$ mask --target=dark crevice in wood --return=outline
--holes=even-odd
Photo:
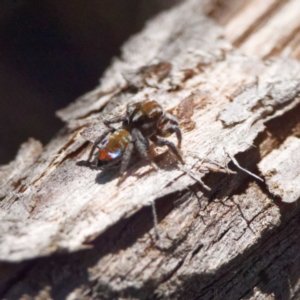
[[[216,242],[220,242],[225,235],[232,229],[232,227],[228,227],[225,231],[220,234],[220,237],[219,235],[217,239]]]
[[[204,246],[201,242],[192,252],[191,255],[191,259],[190,259],[191,261],[196,254],[197,256],[197,252],[198,254],[199,252],[203,247]]]
[[[181,259],[172,271],[161,279],[159,283],[160,284],[161,284],[171,279],[180,268],[183,264],[185,260],[186,259]]]

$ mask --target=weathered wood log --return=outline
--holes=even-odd
[[[300,63],[291,57],[297,58],[299,45],[297,36],[300,20],[292,17],[300,1],[265,1],[263,7],[254,5],[261,1],[247,1],[235,11],[235,1],[227,1],[233,5],[219,12],[216,0],[209,4],[200,1],[190,0],[152,19],[141,33],[133,37],[124,45],[122,57],[115,60],[102,79],[100,86],[57,114],[67,124],[45,148],[34,138],[23,144],[15,160],[0,170],[1,198],[1,246],[0,250],[1,270],[1,297],[7,299],[30,298],[47,299],[298,299],[300,290],[300,275],[299,208],[296,202],[299,198],[300,150]],[[127,103],[147,99],[154,99],[179,118],[183,132],[182,152],[187,163],[183,166],[165,149],[151,149],[160,170],[155,173],[148,164],[138,159],[131,165],[123,182],[118,186],[118,169],[97,172],[85,165],[91,145],[82,137],[92,137],[101,132],[102,120],[123,113]],[[151,204],[156,205],[159,237],[156,241]],[[281,29],[280,22],[290,18],[289,26]],[[215,16],[223,25],[225,29],[215,24],[210,16]],[[269,57],[284,52],[284,57]]]

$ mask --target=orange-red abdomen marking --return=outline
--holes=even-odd
[[[127,146],[132,140],[131,134],[128,131],[124,129],[120,129],[118,130],[117,130],[109,136],[107,140],[104,141],[99,150],[99,152],[98,161],[103,162],[108,162],[116,160],[121,159]]]

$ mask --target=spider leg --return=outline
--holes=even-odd
[[[134,138],[136,145],[137,150],[140,150],[137,148],[141,148],[139,153],[141,154],[144,159],[144,156],[148,156],[147,150],[148,152],[149,148],[149,145],[150,147],[149,140],[145,137],[144,137],[140,130],[136,128],[133,128],[131,133]],[[145,154],[142,154],[143,153]]]
[[[178,148],[181,148],[182,136],[182,134],[179,126],[179,122],[176,117],[172,115],[169,113],[165,113],[162,118],[160,127],[158,131],[158,134],[163,137],[166,137],[174,133],[175,133],[178,141]]]
[[[157,166],[148,155],[149,143],[148,139],[144,137],[140,131],[136,128],[133,128],[131,133],[133,137],[134,141],[134,144],[137,151],[140,156],[141,157],[149,162],[156,171],[158,170],[158,168]]]
[[[177,124],[176,126],[175,124],[173,125],[171,125],[165,129],[163,129],[159,131],[159,135],[165,137],[170,135],[175,132],[178,142],[178,148],[181,148],[182,138],[182,134],[180,129]]]
[[[94,141],[92,148],[89,154],[88,161],[90,161],[93,155],[95,150],[97,147],[101,142],[110,132],[114,131],[115,130],[111,128],[107,130],[100,136]]]
[[[179,122],[176,117],[171,114],[166,112],[164,116],[164,118],[172,123],[172,124],[179,125]]]
[[[179,159],[182,164],[184,164],[184,161],[180,152],[178,148],[175,144],[168,140],[156,137],[157,136],[152,136],[151,139],[156,145],[160,147],[165,146],[167,146],[175,156]]]
[[[134,148],[134,145],[131,141],[126,148],[122,158],[120,171],[120,175],[123,176],[127,168],[130,161],[131,156]]]
[[[126,120],[128,120],[126,116],[120,117],[120,116],[107,120],[105,120],[103,121],[104,125],[111,129],[117,130],[110,124],[120,123],[123,122],[123,123],[128,121]]]

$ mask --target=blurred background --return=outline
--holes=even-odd
[[[161,11],[170,8],[182,0],[75,0],[71,1],[63,0],[1,0],[0,5],[0,165],[5,164],[14,158],[21,143],[25,142],[29,137],[33,137],[46,144],[64,124],[55,115],[55,111],[64,107],[81,95],[95,87],[98,83],[102,73],[109,65],[113,56],[119,55],[120,47],[131,35],[140,31],[147,20]]]

